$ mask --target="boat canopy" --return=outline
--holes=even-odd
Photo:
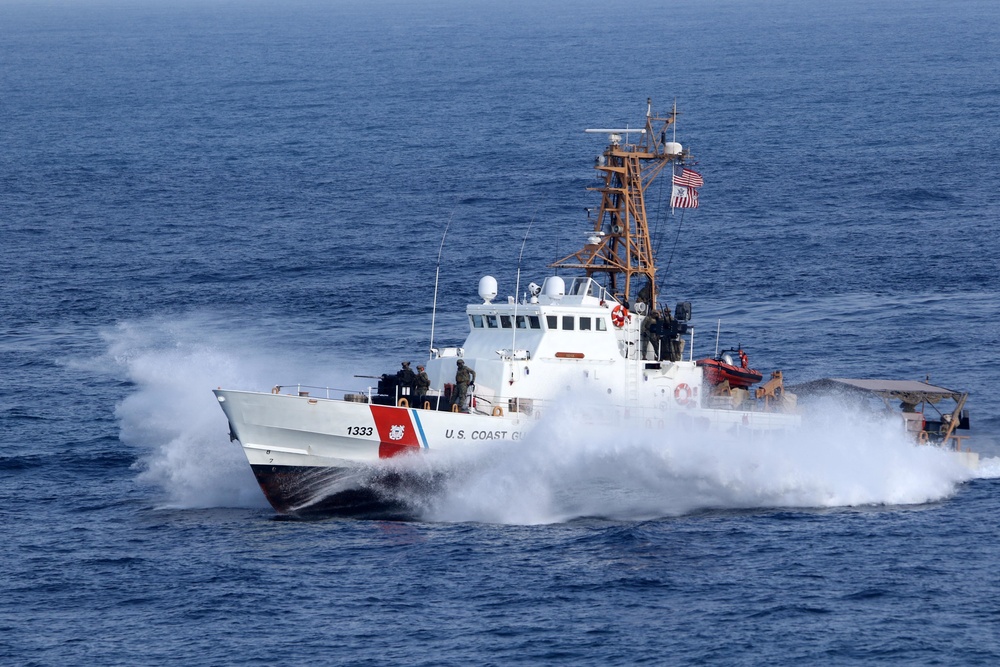
[[[877,396],[885,400],[895,399],[905,403],[914,405],[924,402],[935,404],[943,400],[951,399],[957,402],[962,399],[965,393],[929,384],[925,382],[909,380],[823,378],[793,387],[789,389],[802,396],[825,394],[847,394]]]

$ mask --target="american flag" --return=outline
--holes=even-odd
[[[699,187],[703,186],[703,178],[698,172],[683,167],[680,174],[675,173],[673,176],[673,182],[675,185],[679,185],[691,187]]]
[[[671,202],[671,208],[698,208],[698,193],[696,188],[703,186],[703,179],[700,174],[692,170],[686,168],[682,168],[680,173],[673,173],[673,182]]]

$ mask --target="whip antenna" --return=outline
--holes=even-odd
[[[530,232],[535,216],[533,215],[523,238],[519,256],[516,276],[515,291],[514,316],[513,326],[511,354],[512,363],[515,355],[515,349],[517,326],[517,313],[521,264],[526,241]]]
[[[442,238],[437,259],[433,302],[432,311],[432,317],[430,337],[429,354],[428,360],[434,352],[433,344],[436,313],[436,308],[441,260],[445,240],[454,214],[453,210],[446,225]]]

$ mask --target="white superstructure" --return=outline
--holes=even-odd
[[[520,440],[556,401],[568,396],[606,397],[606,408],[593,415],[595,422],[635,424],[664,432],[696,429],[737,435],[788,428],[798,424],[798,416],[744,397],[713,396],[704,383],[702,370],[691,360],[659,361],[641,338],[643,316],[629,312],[591,278],[579,277],[568,282],[564,295],[547,295],[544,287],[536,297],[522,302],[481,303],[467,306],[469,333],[462,347],[437,350],[426,366],[432,384],[425,407],[398,393],[372,399],[364,392],[341,398],[325,398],[296,391],[271,393],[219,390],[215,392],[267,496],[279,511],[302,510],[350,488],[350,466],[418,450],[438,450]],[[464,412],[449,402],[447,389],[454,383],[459,358],[475,372],[475,384]]]

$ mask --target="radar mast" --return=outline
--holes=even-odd
[[[645,192],[669,163],[681,163],[689,155],[672,137],[668,140],[667,129],[677,121],[676,102],[672,111],[663,118],[652,113],[652,100],[648,98],[645,128],[605,129],[586,129],[587,133],[601,133],[609,135],[609,143],[594,168],[602,173],[603,186],[587,189],[601,193],[600,209],[586,243],[582,249],[553,263],[551,267],[584,270],[589,278],[606,273],[608,291],[619,300],[630,303],[646,284],[650,285],[648,304],[652,307],[656,302],[656,268],[645,204]],[[632,143],[630,135],[638,135],[638,139]]]

